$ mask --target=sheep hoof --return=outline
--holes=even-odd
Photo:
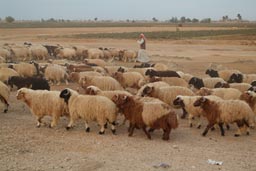
[[[221,136],[226,136],[223,134],[221,134]]]
[[[185,119],[186,115],[184,113],[181,117],[181,119]]]
[[[206,136],[206,133],[202,133],[202,136]]]
[[[41,125],[39,123],[36,127],[36,128],[40,128]]]
[[[102,135],[106,132],[105,131],[101,132],[100,130],[99,134]]]
[[[247,132],[246,135],[250,135],[250,132]]]
[[[233,136],[238,137],[240,136],[240,134],[236,134]]]
[[[151,140],[151,136],[149,136],[151,135],[147,136],[149,140]]]
[[[72,128],[68,126],[67,125],[66,130],[70,130]]]
[[[215,127],[213,127],[212,126],[211,131],[214,131],[215,129]]]
[[[169,137],[163,137],[162,139],[166,141],[170,140],[169,139]]]
[[[90,127],[88,127],[87,129],[86,127],[86,132],[90,132]]]
[[[199,125],[198,124],[197,129],[200,129],[201,127],[201,125]]]
[[[114,136],[115,134],[116,136],[116,129],[112,129],[114,130],[111,130]]]
[[[5,108],[4,113],[7,113],[8,109],[6,109]]]
[[[152,132],[156,129],[151,128],[147,131],[150,132]]]
[[[54,128],[53,127],[51,124],[47,126],[50,128]]]
[[[108,125],[108,123],[105,123],[104,126],[105,129],[107,129]]]
[[[192,122],[190,125],[190,128],[194,127],[193,126]]]

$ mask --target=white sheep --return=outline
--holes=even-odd
[[[6,61],[6,59],[4,57],[0,56],[0,63],[5,63]]]
[[[70,60],[75,58],[76,56],[76,51],[72,48],[64,48],[60,47],[56,49],[55,50],[55,55],[57,58],[64,59],[68,59]]]
[[[6,59],[10,58],[11,54],[9,50],[5,48],[0,47],[0,56],[4,58],[5,59]]]
[[[204,87],[209,88],[215,88],[213,87],[217,84],[215,83],[221,82],[222,83],[226,83],[226,81],[225,81],[221,78],[216,77],[212,78],[203,78]]]
[[[30,56],[30,52],[28,48],[27,47],[19,46],[15,46],[10,49],[11,57],[13,59],[26,61],[24,60],[31,60]]]
[[[18,64],[13,64],[9,67],[11,68],[18,72],[20,76],[25,77],[31,77],[39,74],[39,68],[37,68],[34,64],[24,63],[20,63]]]
[[[8,110],[9,105],[8,101],[10,94],[10,90],[7,85],[5,85],[1,80],[0,82],[0,101],[4,103],[5,105],[4,112],[5,114]]]
[[[67,129],[69,129],[73,127],[74,123],[78,118],[82,118],[85,122],[86,132],[90,132],[89,122],[92,121],[97,121],[101,128],[99,134],[104,134],[105,130],[104,126],[107,122],[111,123],[112,127],[111,128],[113,134],[115,134],[115,123],[117,116],[117,112],[118,110],[115,104],[109,99],[103,96],[79,95],[76,91],[68,88],[63,90],[62,90],[59,96],[64,99],[68,106],[69,111],[70,115],[70,121],[67,127]]]
[[[89,49],[83,51],[84,56],[88,58],[89,59],[95,59],[104,58],[104,54],[102,50],[93,48]]]
[[[220,130],[221,130],[221,134],[223,137],[225,133],[223,128],[223,124],[227,124],[236,122],[238,127],[238,131],[235,134],[235,136],[240,136],[242,128],[245,126],[247,127],[246,132],[247,130],[247,135],[249,135],[249,127],[254,127],[255,122],[255,118],[252,110],[246,102],[239,100],[216,100],[218,101],[208,99],[204,97],[201,97],[194,102],[194,106],[201,107],[204,111],[206,113],[205,117],[207,118],[208,122],[208,124],[202,135],[205,136],[210,128],[212,128],[215,124],[219,124]]]
[[[158,63],[154,64],[153,68],[157,71],[164,71],[169,70],[168,66],[162,63]]]
[[[44,46],[40,45],[33,45],[29,47],[31,57],[38,60],[45,60],[49,55],[47,50]]]
[[[185,87],[189,87],[188,84],[184,79],[176,77],[152,77],[151,79],[150,77],[150,82],[161,81],[168,83],[170,86],[178,86]]]
[[[136,59],[138,55],[138,52],[133,50],[121,50],[120,52],[120,56],[123,60],[125,62],[133,61],[136,62]]]
[[[165,82],[161,81],[157,81],[159,82],[155,82],[146,84],[139,89],[136,95],[138,96],[142,96],[143,92],[146,87],[154,87],[155,91],[157,91],[160,87],[164,87],[169,86],[169,84]]]
[[[82,87],[85,89],[89,86],[93,85],[98,87],[102,90],[123,90],[123,88],[118,81],[111,77],[107,76],[86,76],[81,79]]]
[[[180,76],[180,77],[186,81],[187,82],[188,82],[192,79],[191,78],[195,77],[194,76],[188,73],[185,73],[181,71],[177,71],[177,72]]]
[[[81,79],[85,76],[102,76],[102,74],[98,72],[92,71],[86,71],[82,72],[71,72],[69,75],[69,79],[72,81],[76,82],[80,84],[81,83]]]
[[[107,75],[111,76],[116,72],[117,72],[120,67],[121,66],[105,66],[104,68],[107,74]]]
[[[229,84],[230,88],[234,88],[240,91],[241,92],[247,91],[251,86],[250,84],[246,83],[231,83]]]
[[[84,60],[85,64],[96,64],[96,65],[101,67],[105,67],[107,64],[104,60],[100,59],[86,59]]]
[[[64,68],[56,64],[52,64],[47,66],[44,73],[46,80],[52,81],[52,83],[57,82],[57,85],[60,85],[61,80],[65,80],[67,86],[68,84],[68,79],[67,81],[68,76],[67,72],[63,69]]]
[[[89,49],[87,47],[83,46],[74,46],[71,48],[75,49],[76,53],[77,60],[78,59],[82,60],[85,59],[85,54],[84,56],[83,51]]]
[[[19,76],[19,72],[18,74],[15,70],[8,68],[0,68],[0,81],[5,82],[7,82],[9,78],[10,77],[15,76]]]
[[[242,93],[238,90],[233,88],[219,88],[211,89],[203,87],[201,88],[196,93],[196,94],[201,96],[214,95],[219,97],[223,99],[224,100],[236,100],[240,98],[241,94]]]
[[[127,72],[123,73],[121,72],[117,72],[113,74],[113,78],[115,78],[122,86],[122,87],[126,88],[128,87],[135,88],[139,88],[144,85],[146,81],[145,80],[144,78],[140,73],[136,72]]]
[[[68,115],[68,111],[67,106],[63,99],[60,99],[59,96],[60,92],[58,91],[38,90],[34,90],[26,88],[23,88],[19,89],[16,96],[18,100],[20,100],[24,102],[29,108],[32,114],[34,114],[37,118],[37,127],[40,127],[42,123],[42,118],[47,115],[52,116],[52,121],[50,125],[50,127],[52,127],[56,126],[60,117],[64,115]]]

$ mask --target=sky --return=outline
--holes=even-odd
[[[222,16],[227,15],[231,18],[236,18],[237,14],[240,13],[243,19],[256,21],[256,0],[0,0],[0,18],[4,18],[7,16],[11,16],[18,20],[36,20],[53,18],[58,19],[83,20],[98,18],[98,20],[124,20],[128,19],[133,20],[150,20],[154,17],[160,20],[167,20],[174,16],[179,18],[183,16],[191,18],[203,19],[204,18],[211,18],[214,20],[218,20],[222,18]]]

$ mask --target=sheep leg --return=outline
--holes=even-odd
[[[168,130],[162,130],[164,131],[163,138],[161,139],[165,140],[169,140],[169,135],[171,131],[171,129],[166,129]]]
[[[87,121],[85,121],[85,130],[86,132],[90,132],[90,128]]]
[[[146,129],[146,126],[145,126],[142,128],[145,134],[147,135],[148,139],[151,139],[151,135],[149,133]]]
[[[105,133],[105,129],[104,126],[106,124],[104,124],[100,126],[102,127],[101,128],[99,134],[102,135]]]
[[[35,127],[39,128],[40,127],[42,122],[41,123],[42,116],[38,116],[37,119],[37,126]]]
[[[220,123],[218,124],[220,128],[221,134],[223,137],[225,134],[225,132],[223,128],[223,123]]]
[[[215,125],[213,123],[209,123],[202,134],[202,136],[206,136],[207,132],[208,134],[209,129],[213,127]]]
[[[135,128],[135,124],[131,124],[130,122],[130,126],[128,132],[129,130],[129,132],[128,136],[132,136]]]
[[[199,120],[197,125],[197,129],[200,129],[201,127],[202,121],[200,116],[198,116],[198,120]]]
[[[72,117],[70,117],[70,120],[68,126],[67,125],[66,130],[68,130],[72,128],[73,126],[74,121]]]
[[[230,130],[230,128],[229,124],[226,124],[226,129],[229,130]]]
[[[183,119],[186,117],[187,113],[187,111],[183,108],[182,107],[183,115],[180,117]]]
[[[240,120],[241,121],[236,121],[238,128],[237,132],[233,135],[236,137],[237,137],[241,135],[241,129],[244,125],[244,122]]]
[[[149,128],[148,132],[154,132],[155,129],[153,128]]]
[[[4,109],[4,113],[7,113],[9,104],[8,103],[6,99],[0,95],[0,100],[4,103],[6,108]]]
[[[116,135],[116,131],[115,126],[116,125],[115,121],[111,123],[111,130],[114,135]]]
[[[188,118],[189,122],[189,126],[192,127],[193,127],[193,125],[192,120],[193,116],[189,114]]]
[[[250,133],[250,127],[247,121],[245,119],[244,121],[245,125],[246,129],[245,127],[246,131],[246,134],[249,135]]]
[[[53,116],[53,119],[49,127],[52,128],[56,126],[58,122],[59,118],[59,116]]]

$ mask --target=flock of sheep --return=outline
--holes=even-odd
[[[132,68],[121,66],[117,66],[104,60],[115,58],[119,59],[122,56],[123,61],[128,61],[128,57],[135,61],[137,56],[129,55],[120,55],[124,52],[114,53],[107,58],[104,54],[111,49],[92,49],[102,51],[103,56],[97,55],[88,49],[82,49],[82,47],[65,48],[58,46],[51,46],[33,45],[26,43],[21,47],[12,47],[6,44],[0,51],[0,55],[6,60],[10,58],[15,61],[34,59],[36,61],[15,63],[0,63],[0,99],[5,105],[4,112],[8,112],[10,93],[16,85],[17,89],[16,98],[26,104],[32,113],[37,119],[37,127],[41,127],[43,117],[47,115],[52,117],[51,128],[57,126],[60,116],[65,116],[69,118],[69,122],[66,128],[68,130],[72,128],[75,124],[76,120],[81,119],[85,122],[85,128],[86,132],[90,131],[90,122],[96,122],[100,127],[99,134],[104,134],[107,127],[110,126],[112,133],[116,135],[116,127],[118,123],[121,127],[127,120],[129,123],[128,135],[132,136],[135,129],[142,129],[148,138],[151,139],[151,133],[156,129],[163,129],[163,140],[169,140],[169,135],[172,129],[178,128],[178,118],[177,109],[182,109],[182,120],[188,116],[189,126],[192,127],[196,121],[197,128],[202,127],[202,119],[206,119],[208,123],[201,135],[205,136],[209,130],[219,126],[222,136],[225,136],[224,123],[229,130],[231,123],[236,123],[238,129],[234,136],[239,136],[243,133],[250,134],[250,128],[254,128],[256,116],[256,74],[244,74],[237,70],[219,70],[207,69],[203,78],[196,77],[190,74],[179,71],[174,71],[164,64],[160,63],[151,64],[143,63]],[[50,90],[51,85],[59,85],[64,81],[67,87],[61,91],[54,91]],[[70,81],[77,85],[80,89],[75,90],[68,87]],[[53,55],[55,59],[45,62],[39,62],[39,60],[48,58]],[[83,61],[79,63],[74,61],[63,61],[63,57],[70,60],[79,59]],[[124,116],[124,120],[122,124],[117,122],[117,118]],[[28,51],[27,56],[20,53],[26,48]],[[42,52],[40,56],[37,52]],[[70,54],[68,58],[65,54]],[[67,53],[72,51],[75,53]]]

